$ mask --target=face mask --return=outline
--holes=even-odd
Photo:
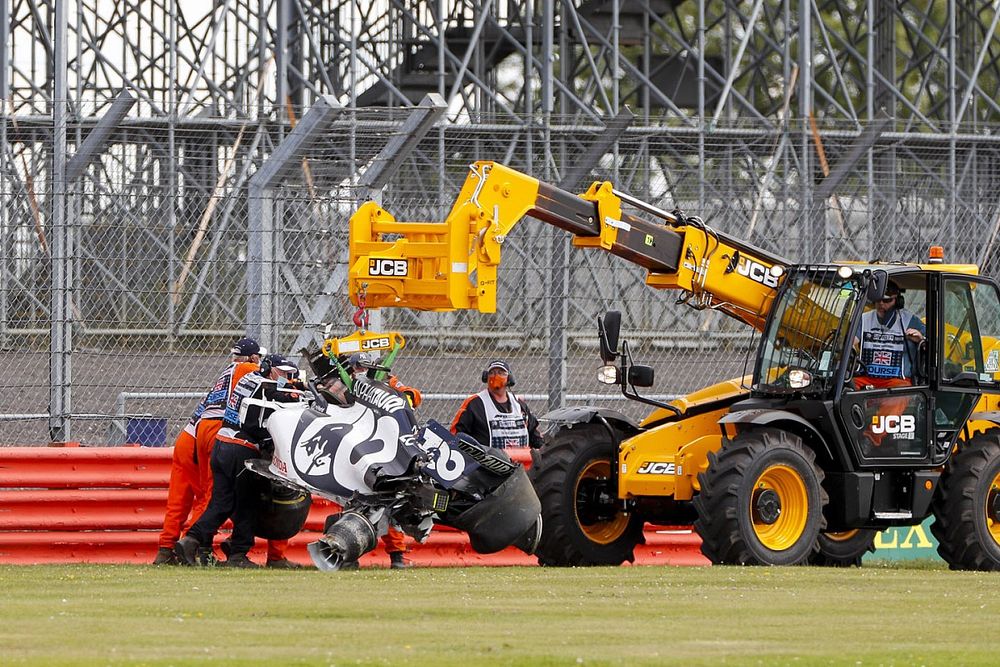
[[[283,376],[279,376],[277,380],[277,384],[278,388],[282,388],[286,386],[288,384],[288,380],[285,376],[281,375]]]
[[[507,386],[507,377],[496,374],[489,376],[487,382],[488,388],[494,390],[498,390]]]

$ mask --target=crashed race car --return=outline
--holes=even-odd
[[[310,493],[341,504],[342,512],[328,516],[323,536],[307,547],[317,569],[332,571],[374,549],[378,539],[392,524],[421,543],[425,540],[436,522],[465,531],[475,552],[492,553],[512,545],[532,554],[541,533],[541,506],[523,467],[501,450],[484,446],[468,436],[451,434],[444,426],[432,420],[420,425],[405,395],[388,384],[389,365],[403,342],[398,334],[390,339],[398,340],[383,365],[367,355],[346,356],[328,341],[322,353],[309,358],[317,377],[310,381],[299,403],[273,402],[258,396],[243,399],[240,421],[268,432],[271,442],[261,450],[272,456],[247,462],[247,469],[271,481],[271,498],[260,506],[258,536],[278,539],[296,534],[306,520]],[[352,337],[379,336],[385,335],[359,332]]]

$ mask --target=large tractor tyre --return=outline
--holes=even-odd
[[[698,475],[701,489],[694,502],[698,517],[694,525],[702,540],[702,553],[715,564],[794,565],[805,563],[817,549],[817,539],[826,523],[822,512],[829,498],[822,487],[823,473],[816,465],[814,453],[806,447],[798,436],[775,428],[762,428],[742,432],[733,440],[726,440],[718,452],[708,453],[708,470]]]
[[[862,559],[866,553],[875,551],[874,543],[878,532],[873,529],[855,529],[841,532],[822,532],[818,538],[818,551],[812,554],[807,560],[810,565],[830,567],[861,567]]]
[[[939,540],[938,553],[949,565],[952,570],[1000,571],[1000,429],[993,429],[971,439],[954,455],[943,473],[933,503],[934,521],[931,526],[932,534]]]
[[[623,513],[611,477],[614,445],[610,435],[601,425],[585,424],[561,430],[536,454],[529,475],[542,506],[542,535],[535,552],[541,565],[568,566],[618,565],[625,561],[633,562],[635,545],[642,541],[643,522],[637,515]]]

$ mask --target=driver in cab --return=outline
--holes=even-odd
[[[916,364],[918,345],[925,340],[926,330],[920,319],[905,307],[903,292],[895,282],[889,281],[881,299],[877,301],[875,308],[863,314],[859,335],[855,342],[860,344],[860,361],[863,368],[854,378],[854,387],[858,390],[913,386],[913,369]]]

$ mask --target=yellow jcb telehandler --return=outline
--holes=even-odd
[[[350,296],[372,307],[495,311],[497,269],[506,235],[526,215],[571,232],[574,246],[602,249],[646,268],[648,285],[680,291],[686,305],[723,311],[760,332],[752,376],[722,382],[665,404],[642,396],[636,390],[653,384],[653,369],[634,363],[627,341],[619,341],[620,316],[610,312],[599,324],[603,380],[656,408],[639,424],[606,407],[566,407],[543,417],[556,425],[545,446],[536,452],[530,475],[543,505],[544,530],[537,552],[540,563],[551,565],[617,564],[632,558],[644,524],[693,523],[702,540],[702,551],[713,563],[853,565],[872,547],[876,530],[919,523],[932,514],[941,557],[956,569],[997,570],[1000,562],[1000,290],[973,265],[945,264],[938,256],[922,264],[847,262],[799,265],[711,228],[699,218],[658,209],[599,182],[577,196],[491,161],[474,163],[452,210],[443,222],[399,222],[372,201],[361,206],[350,222]],[[886,304],[892,304],[898,326],[890,321]]]

